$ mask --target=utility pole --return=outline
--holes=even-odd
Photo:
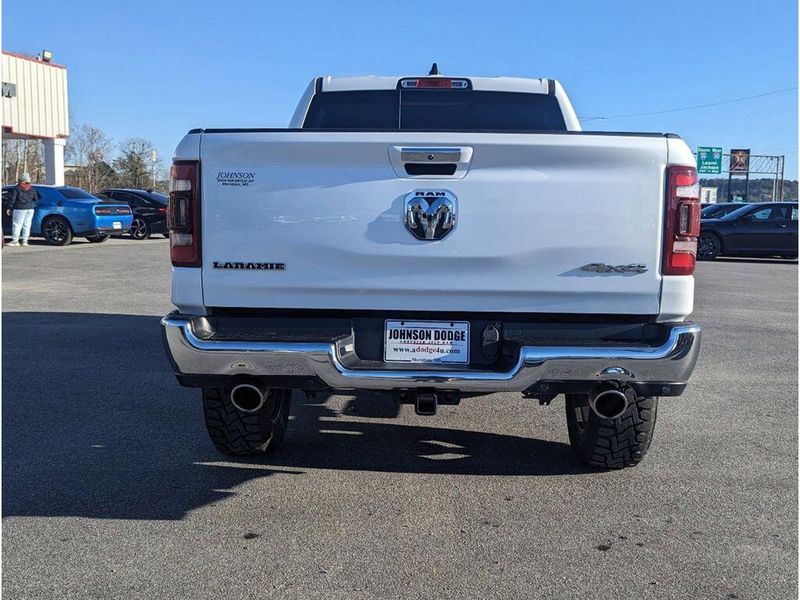
[[[156,150],[152,150],[151,154],[152,170],[152,189],[154,190],[156,187],[156,170],[157,154]]]

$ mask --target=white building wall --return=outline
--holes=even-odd
[[[16,84],[16,95],[10,98],[2,96],[2,123],[4,136],[13,137],[62,138],[69,136],[69,120],[67,90],[67,71],[65,67],[10,53],[3,51],[0,71],[2,82]]]

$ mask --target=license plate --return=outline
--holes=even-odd
[[[119,221],[115,221],[112,223],[113,229],[122,229],[122,223]]]
[[[442,322],[387,320],[385,324],[384,347],[384,360],[388,362],[465,364],[469,362],[469,322]]]

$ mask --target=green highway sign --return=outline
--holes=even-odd
[[[718,147],[697,147],[697,169],[699,174],[721,174],[722,158],[722,148]]]

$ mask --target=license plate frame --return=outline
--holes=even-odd
[[[430,365],[465,365],[469,364],[470,348],[470,323],[465,321],[442,321],[387,319],[384,323],[384,361],[388,363],[396,363]],[[408,332],[404,334],[392,332]],[[415,340],[414,330],[417,332]]]
[[[113,221],[112,224],[112,228],[115,230],[121,230],[122,228],[122,222],[120,221]]]

